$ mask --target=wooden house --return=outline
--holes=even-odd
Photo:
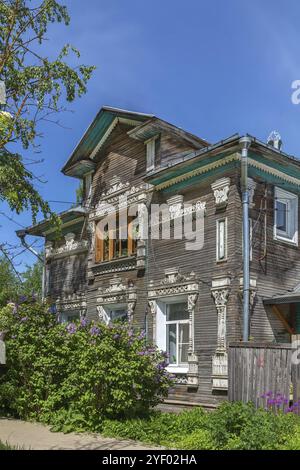
[[[26,234],[45,237],[45,296],[52,299],[61,321],[71,321],[82,316],[107,322],[122,319],[146,330],[147,338],[170,355],[169,369],[175,374],[177,385],[168,400],[179,403],[215,404],[227,395],[227,347],[229,342],[241,340],[242,330],[243,262],[241,184],[241,147],[239,134],[212,144],[154,116],[103,106],[62,169],[63,174],[83,181],[84,195],[82,203],[60,214],[62,222],[62,239],[55,239],[54,229],[47,220],[27,229]],[[298,223],[300,180],[300,161],[282,152],[276,140],[266,144],[251,136],[248,169],[250,240],[250,332],[252,341],[276,342],[289,341],[292,333],[300,333],[300,255],[298,235]],[[164,236],[164,216],[152,218],[152,209],[160,206],[169,217],[170,236]],[[97,226],[109,213],[116,215],[114,228],[104,225],[105,236],[99,236]],[[178,220],[191,219],[191,229],[180,237]],[[197,227],[198,246],[192,246]],[[126,228],[126,237],[121,236],[123,224]],[[129,214],[128,208],[133,206],[136,211]],[[202,225],[197,226],[198,217]]]

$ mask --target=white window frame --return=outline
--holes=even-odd
[[[298,196],[295,194],[275,186],[274,193],[274,228],[273,226],[274,239],[280,241],[297,246],[298,246]],[[287,206],[286,220],[287,230],[285,231],[281,230],[277,228],[277,212],[276,205],[277,201],[281,202]]]
[[[104,306],[103,307],[107,316],[107,320],[106,318],[107,324],[112,323],[113,319],[112,320],[111,312],[114,312],[119,310],[123,310],[127,311],[127,322],[128,320],[128,306],[125,302],[124,304],[108,304]]]
[[[166,342],[167,344],[167,334],[168,328],[167,330],[167,325],[175,324],[176,326],[176,363],[170,364],[169,367],[177,367],[175,368],[184,367],[188,367],[188,362],[184,363],[180,363],[178,362],[179,358],[179,344],[180,344],[178,340],[179,338],[179,325],[184,324],[190,324],[189,318],[182,320],[170,320],[172,321],[167,320],[168,311],[170,307],[171,304],[174,304],[174,302],[170,303],[166,303]],[[187,302],[183,301],[184,302],[177,302],[180,303],[186,303],[186,308],[187,306]]]
[[[157,135],[155,136],[150,138],[149,140],[145,141],[146,149],[146,170],[147,172],[152,170],[155,168],[156,140],[157,140],[159,136]]]
[[[173,321],[167,322],[167,306],[172,303],[187,303],[187,296],[170,296],[170,297],[157,300],[157,310],[156,314],[157,330],[156,343],[159,349],[167,352],[167,323],[174,323]],[[167,366],[167,370],[172,373],[182,373],[184,374],[188,372],[188,363],[182,365],[176,364],[170,364]],[[183,322],[190,323],[188,319],[181,321]],[[178,322],[181,322],[179,319]]]
[[[227,217],[223,217],[225,218],[218,219],[216,222],[216,261],[218,262],[222,262],[227,261],[227,241],[228,237],[227,222]],[[224,224],[224,231],[223,235],[224,239],[223,238],[224,248],[224,257],[220,257],[221,243],[221,239],[220,237],[221,235],[220,231],[221,223]]]

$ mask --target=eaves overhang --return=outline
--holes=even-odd
[[[78,223],[83,222],[88,212],[88,210],[82,206],[78,206],[73,208],[69,209],[58,214],[58,216],[61,220],[62,224],[62,228],[73,223]],[[28,227],[21,230],[16,231],[17,236],[26,235],[38,236],[45,237],[47,233],[55,230],[55,228],[53,227],[51,219],[45,219],[40,222],[34,225]]]
[[[151,119],[154,115],[130,111],[106,106],[103,106],[100,110],[89,126],[63,167],[62,172],[69,176],[76,176],[71,170],[75,171],[76,165],[79,161],[84,161],[93,160],[93,159],[118,122],[123,122],[133,126],[135,126],[146,120]]]
[[[156,190],[173,191],[203,179],[211,175],[218,176],[231,167],[238,167],[241,157],[240,153],[239,134],[235,135],[198,151],[190,153],[168,167],[157,168],[146,175],[146,181],[154,185]],[[300,192],[300,161],[296,158],[282,152],[251,137],[252,143],[249,151],[248,162],[248,170],[249,176],[257,177],[263,181],[284,186],[284,187],[293,191]]]

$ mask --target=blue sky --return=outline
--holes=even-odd
[[[61,174],[60,169],[100,107],[105,104],[154,114],[214,143],[233,134],[249,132],[264,141],[274,128],[282,135],[284,151],[300,157],[300,107],[291,103],[291,83],[300,77],[299,31],[300,5],[297,0],[153,0],[149,1],[125,0],[66,0],[72,20],[70,26],[55,25],[49,30],[46,52],[50,57],[68,41],[80,49],[83,63],[96,65],[97,69],[89,85],[87,95],[71,105],[72,112],[60,117],[65,129],[49,124],[42,129],[45,135],[41,142],[43,163],[35,168],[36,174],[44,176],[48,183],[38,185],[46,200],[66,201],[67,204],[51,203],[52,208],[57,211],[65,210],[74,199],[78,182]],[[30,214],[12,215],[3,204],[0,208],[13,217],[16,223],[11,222],[0,216],[0,241],[17,242],[14,232],[18,227],[15,223],[25,226],[31,224]],[[19,258],[20,263],[32,263],[33,257],[24,252]]]

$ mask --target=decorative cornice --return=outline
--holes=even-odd
[[[178,268],[172,268],[165,270],[165,278],[160,281],[156,283],[150,281],[148,288],[148,299],[155,299],[161,297],[174,295],[198,293],[199,289],[199,285],[196,278],[195,273],[191,272],[188,276],[180,274]]]
[[[97,275],[109,273],[115,273],[133,270],[137,269],[137,258],[138,257],[135,256],[124,259],[117,259],[93,265],[91,269],[94,275]]]
[[[128,183],[124,184],[120,183],[124,189],[117,189],[117,186],[122,187],[118,185],[114,187],[116,191],[105,196],[102,196],[98,204],[93,211],[90,212],[89,217],[91,219],[102,217],[109,214],[119,210],[124,209],[130,205],[145,203],[147,203],[148,197],[152,192],[152,188],[148,184],[144,183],[138,186],[134,186],[130,187]]]
[[[87,306],[86,299],[86,297],[84,293],[78,294],[74,293],[67,296],[61,297],[56,300],[56,304],[57,310],[60,313],[65,311],[76,310],[80,310],[85,311]]]
[[[75,234],[71,233],[65,235],[65,244],[57,248],[53,248],[53,242],[49,241],[45,243],[45,255],[46,259],[53,257],[57,257],[65,255],[70,255],[76,253],[80,251],[86,251],[88,248],[88,240],[75,240]]]
[[[204,174],[212,170],[216,169],[234,161],[240,161],[240,155],[236,153],[233,154],[228,156],[211,163],[195,169],[186,173],[173,178],[160,184],[156,185],[156,190],[160,190],[165,189],[173,185],[199,175]]]
[[[201,175],[222,167],[232,162],[239,161],[242,159],[239,153],[235,153],[229,156],[216,160],[216,161],[182,174],[156,185],[156,190],[162,190],[189,179],[195,176]],[[263,171],[268,174],[299,187],[300,185],[300,179],[293,177],[282,172],[272,167],[265,164],[261,163],[254,159],[250,157],[248,160],[248,165]]]

